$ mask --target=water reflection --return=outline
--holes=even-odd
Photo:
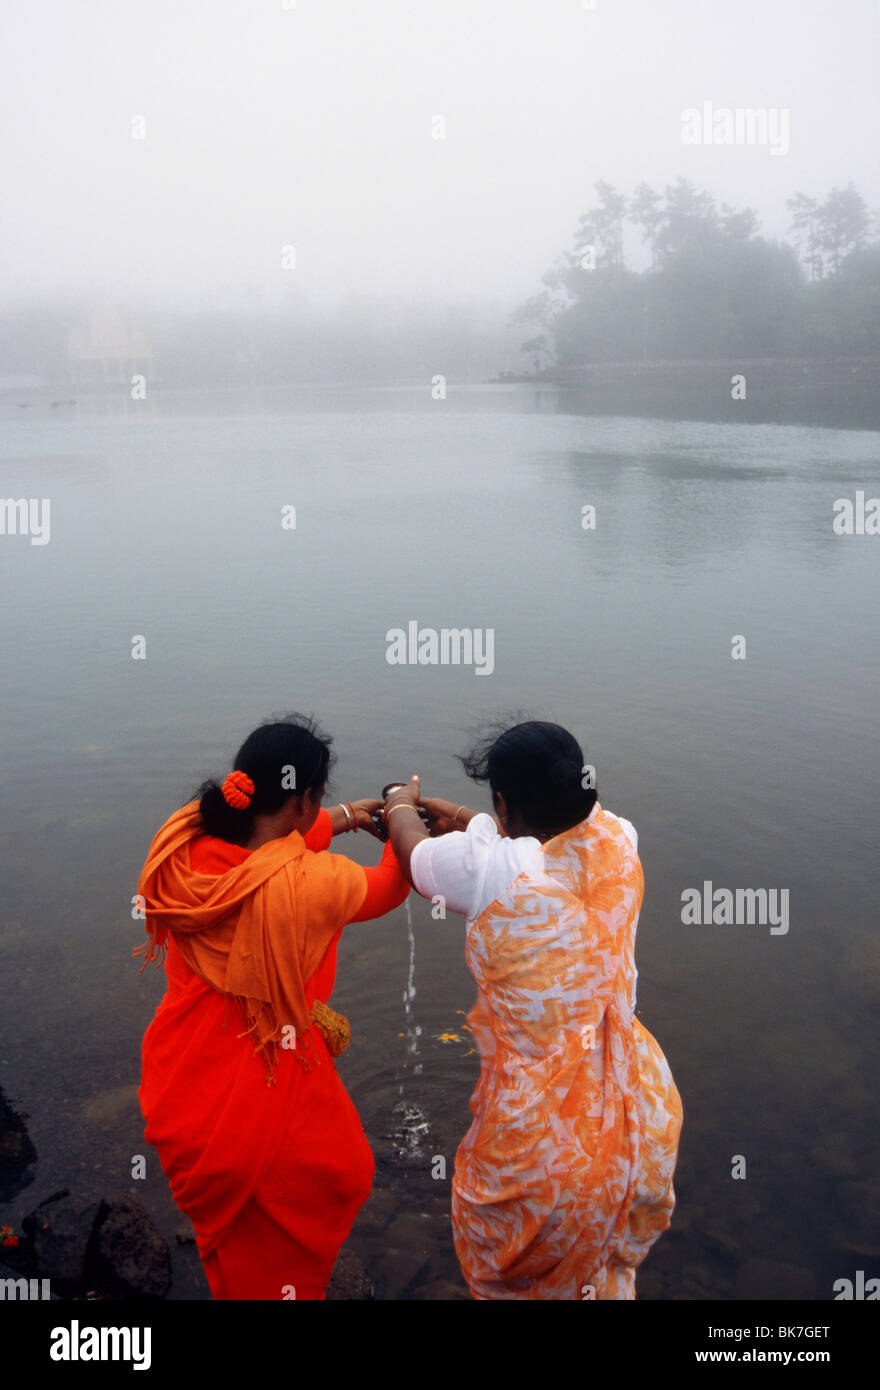
[[[39,1156],[34,1184],[10,1204],[9,1220],[76,1176],[94,1196],[127,1180],[126,1158],[143,1144],[137,1113],[102,1102],[137,1083],[140,1036],[161,993],[161,978],[131,971],[131,892],[151,834],[203,777],[220,772],[254,720],[293,706],[317,711],[337,740],[339,795],[365,795],[401,770],[419,771],[427,791],[488,807],[452,758],[477,720],[511,706],[558,720],[577,731],[597,768],[602,802],[636,823],[647,886],[639,933],[640,1013],[667,1053],[685,1103],[676,1221],[639,1276],[641,1297],[732,1297],[772,1288],[830,1297],[832,1280],[877,1258],[870,1168],[878,1094],[869,1048],[876,973],[872,943],[877,701],[876,552],[869,537],[833,537],[832,499],[880,480],[876,434],[573,415],[501,386],[433,402],[418,390],[156,394],[147,413],[6,418],[2,441],[6,495],[53,497],[53,540],[41,550],[14,536],[0,544],[4,788],[0,848],[6,907],[0,933],[0,965],[15,1020],[1,1049]],[[388,1266],[383,1297],[458,1278],[448,1225],[449,1182],[431,1179],[434,1154],[452,1170],[478,1068],[467,1047],[435,1042],[474,1001],[459,919],[438,923],[412,895],[405,910],[343,934],[334,1004],[352,1019],[353,1044],[339,1064],[377,1156],[377,1197],[359,1235],[363,1255],[381,1261],[388,1228],[404,1214],[433,1231],[429,1265]],[[412,618],[427,626],[495,627],[496,672],[488,680],[460,667],[389,667],[384,633]],[[680,893],[701,882],[791,890],[791,930],[783,939],[747,927],[685,927]],[[142,1197],[170,1235],[178,1222],[160,1174]],[[748,1181],[731,1180],[731,1155],[746,1154]],[[281,530],[280,505],[297,505],[297,530]],[[147,661],[130,660],[132,634],[146,634]],[[596,531],[581,528],[583,504],[597,505]],[[746,635],[747,660],[732,660],[732,635]],[[394,1248],[416,1240],[402,1224]]]

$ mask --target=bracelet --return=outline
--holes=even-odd
[[[417,807],[410,802],[400,802],[383,812],[386,821],[391,814],[398,809],[411,809],[419,814]]]
[[[349,830],[352,828],[352,819],[349,813],[348,807],[344,803],[340,803],[340,806],[344,813],[346,817],[347,825],[346,829]]]
[[[456,811],[453,820],[453,825],[456,825],[459,813],[465,809],[464,805],[460,805]]]
[[[351,803],[346,803],[346,811],[351,813],[352,824],[351,828],[353,829],[354,833],[358,833],[358,829],[359,829],[356,815],[353,807]]]

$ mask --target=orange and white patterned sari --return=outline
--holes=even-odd
[[[466,957],[480,992],[468,1020],[481,1053],[481,1075],[470,1103],[474,1121],[458,1150],[452,1187],[452,1223],[457,1254],[472,1294],[476,1299],[634,1299],[635,1270],[669,1222],[675,1203],[673,1180],[682,1120],[681,1100],[661,1048],[633,1014],[635,931],[643,894],[642,865],[620,822],[596,804],[587,820],[544,844],[544,873],[523,873],[468,926]]]

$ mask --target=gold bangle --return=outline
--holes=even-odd
[[[409,802],[405,803],[397,803],[383,812],[384,816],[386,820],[396,809],[410,809],[419,814],[417,807]]]
[[[351,830],[353,824],[351,816],[347,807],[344,803],[340,803],[339,805],[344,812],[347,824],[346,829]]]
[[[464,805],[460,805],[455,813],[453,820],[453,824],[456,825],[460,812],[465,809]]]

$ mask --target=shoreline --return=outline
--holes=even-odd
[[[531,386],[538,390],[554,389],[567,413],[591,415],[629,415],[719,422],[791,424],[837,428],[880,430],[880,356],[757,359],[729,356],[725,358],[630,362],[586,362],[572,366],[552,368],[536,376],[506,375],[486,384]]]

